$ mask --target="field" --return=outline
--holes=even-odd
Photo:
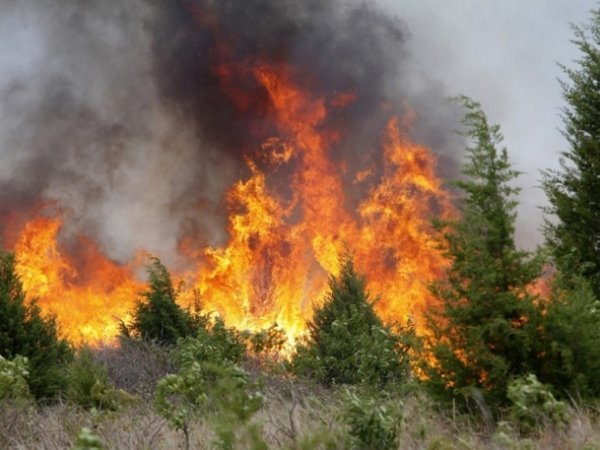
[[[30,449],[62,449],[71,447],[83,427],[89,428],[106,449],[169,449],[184,448],[184,434],[170,427],[168,423],[153,407],[153,384],[162,376],[173,369],[165,353],[155,347],[139,347],[126,349],[103,349],[94,351],[94,359],[108,366],[111,382],[133,394],[117,411],[88,410],[63,401],[43,407],[32,401],[5,402],[0,409],[0,448]],[[397,449],[600,449],[600,411],[596,405],[581,406],[574,403],[569,406],[570,419],[566,427],[544,422],[529,433],[519,433],[515,422],[506,415],[506,423],[501,419],[494,424],[485,424],[479,411],[459,412],[450,405],[443,405],[432,400],[414,381],[393,393],[363,394],[384,401],[395,424]],[[237,448],[265,448],[253,446],[252,433],[257,430],[271,449],[362,448],[352,438],[348,423],[347,408],[348,396],[344,387],[326,389],[283,375],[263,374],[257,361],[248,360],[244,366],[252,378],[260,382],[259,390],[264,397],[264,405],[248,423],[236,428]],[[190,425],[190,449],[217,448],[215,430],[220,418],[214,414],[209,413],[192,418]]]

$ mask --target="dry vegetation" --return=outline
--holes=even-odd
[[[90,412],[69,404],[60,403],[49,406],[37,406],[33,403],[3,403],[0,413],[0,447],[19,449],[62,449],[71,447],[82,426],[90,427],[107,449],[175,449],[183,446],[182,435],[168,426],[164,419],[155,413],[150,402],[139,399],[117,412]],[[458,415],[449,410],[439,410],[423,394],[411,393],[398,398],[403,416],[399,424],[399,449],[600,449],[600,422],[597,409],[573,407],[570,424],[562,430],[552,426],[545,426],[531,436],[522,436],[502,425],[494,430],[485,430],[474,415]],[[290,383],[285,380],[278,380],[279,386],[266,386],[264,392],[266,399],[264,408],[258,413],[255,420],[262,425],[263,435],[270,448],[279,449],[325,448],[327,438],[339,449],[348,448],[347,431],[339,418],[341,407],[338,393]],[[212,418],[197,418],[192,424],[190,438],[191,448],[210,448],[213,439]]]
[[[141,343],[119,348],[105,348],[94,351],[94,358],[108,369],[111,383],[134,394],[133,400],[116,411],[87,410],[63,401],[45,406],[33,401],[22,400],[6,401],[0,407],[0,448],[23,449],[63,449],[72,447],[82,427],[89,427],[107,449],[174,449],[183,447],[184,441],[182,434],[170,427],[163,417],[157,414],[152,404],[153,386],[160,377],[174,369],[164,349],[148,344]],[[487,428],[476,411],[466,414],[432,401],[418,386],[409,386],[387,399],[397,405],[398,449],[600,449],[600,409],[591,405],[584,407],[571,403],[569,424],[563,428],[547,423],[528,434],[520,434],[509,420]],[[279,375],[261,376],[261,391],[265,399],[263,408],[254,416],[253,423],[259,424],[268,447],[276,449],[348,448],[350,444],[347,426],[341,417],[344,406],[344,388],[327,389]],[[194,419],[190,428],[190,447],[196,449],[213,448],[215,416],[208,415]],[[246,362],[246,370],[258,378],[260,361],[250,360]],[[253,448],[242,444],[241,448]]]

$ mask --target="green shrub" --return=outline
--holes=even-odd
[[[175,359],[182,365],[188,364],[195,361],[202,362],[213,362],[217,364],[224,362],[237,363],[244,357],[246,350],[243,336],[234,328],[226,326],[221,318],[217,317],[206,328],[200,328],[194,336],[189,336],[179,341],[177,350],[175,354]]]
[[[533,373],[526,376],[514,379],[508,386],[507,395],[511,403],[510,414],[513,421],[518,425],[520,429],[526,432],[531,431],[546,421],[559,426],[567,424],[569,420],[569,412],[567,406],[564,402],[556,400],[549,388],[538,381],[537,377]]]
[[[22,356],[17,356],[10,360],[5,359],[0,354],[0,401],[6,399],[15,399],[28,398],[30,395],[27,379],[29,375],[28,368],[28,359]]]
[[[355,272],[353,262],[349,256],[345,254],[340,261],[340,276],[330,278],[330,291],[323,305],[315,309],[312,321],[308,325],[309,332],[306,342],[298,345],[291,365],[294,373],[311,378],[326,385],[337,384],[360,384],[382,385],[402,380],[407,372],[407,350],[401,341],[400,336],[384,325],[374,312],[373,305],[365,291],[365,280]]]
[[[174,287],[170,275],[167,269],[158,258],[153,258],[151,263],[147,268],[149,279],[149,288],[141,294],[136,306],[133,316],[133,320],[130,326],[121,321],[121,333],[124,337],[137,338],[147,341],[151,341],[165,345],[171,345],[176,343],[177,339],[190,335],[195,331],[193,327],[203,325],[202,316],[183,309],[177,303],[178,292]]]
[[[387,405],[379,398],[369,397],[359,397],[356,392],[348,390],[346,393],[345,404],[342,417],[344,421],[349,427],[349,433],[352,439],[353,447],[362,450],[382,450],[396,448],[397,432],[397,427],[400,417],[393,412],[389,405]]]
[[[76,404],[85,408],[93,408],[115,410],[124,403],[130,399],[129,395],[122,391],[116,390],[110,385],[106,368],[99,364],[93,361],[91,349],[83,347],[75,361],[69,366],[67,378],[68,377],[67,399]]]
[[[274,324],[268,328],[251,334],[248,339],[251,352],[253,353],[255,357],[264,359],[271,358],[275,358],[279,355],[287,341],[287,337],[285,331],[276,324]]]
[[[103,450],[104,448],[101,441],[99,437],[92,433],[90,429],[86,427],[82,427],[77,437],[73,450]]]
[[[224,450],[234,450],[238,441],[251,443],[251,448],[257,450],[268,449],[261,436],[259,425],[249,423],[255,413],[260,409],[263,403],[263,398],[261,394],[254,392],[256,386],[250,382],[246,372],[234,365],[225,365],[217,368],[216,373],[219,378],[210,391],[209,397],[215,405],[215,420],[214,425],[216,437],[214,444],[217,448]]]
[[[55,398],[63,393],[66,387],[65,367],[73,359],[73,351],[67,341],[59,337],[55,320],[51,318],[43,318],[39,309],[35,303],[26,303],[22,285],[15,271],[15,264],[14,255],[0,251],[0,354],[9,359],[13,358],[19,355],[26,357],[29,363],[29,371],[28,382],[31,393],[38,399],[46,399]]]
[[[552,294],[548,302],[544,304],[543,328],[544,346],[542,359],[543,363],[538,375],[541,380],[554,386],[558,394],[563,393],[583,397],[600,397],[600,301],[594,295],[590,282],[580,277],[572,277],[568,282],[560,273],[554,281]]]
[[[522,438],[511,423],[504,421],[500,421],[497,425],[496,429],[491,437],[492,442],[496,445],[497,448],[515,450],[534,450],[535,446],[530,438]]]
[[[169,374],[158,382],[155,404],[157,412],[163,416],[173,428],[180,430],[185,434],[186,448],[189,448],[189,425],[192,418],[201,413],[214,413],[221,418],[217,423],[216,432],[221,447],[226,448],[235,438],[235,427],[247,422],[262,405],[262,397],[248,392],[249,383],[246,373],[237,366],[226,362],[221,365],[210,362],[201,362],[194,361],[183,366],[177,374]]]
[[[237,331],[226,327],[218,318],[211,327],[199,331],[196,337],[190,337],[180,340],[175,356],[180,365],[179,373],[167,375],[158,382],[155,406],[159,414],[166,418],[172,427],[183,432],[185,436],[186,448],[189,448],[189,425],[192,418],[201,413],[212,414],[219,419],[215,421],[216,445],[220,448],[228,449],[233,447],[236,437],[236,430],[243,429],[248,431],[247,438],[259,444],[259,435],[253,427],[247,428],[240,427],[248,422],[252,416],[262,406],[262,396],[250,392],[252,386],[245,372],[235,364],[244,355],[245,347],[242,339]]]

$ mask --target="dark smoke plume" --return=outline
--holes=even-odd
[[[443,93],[433,85],[427,96],[411,92],[411,60],[404,47],[409,34],[405,25],[374,5],[330,0],[141,1],[67,0],[47,2],[6,0],[0,30],[14,43],[1,63],[0,85],[0,217],[12,216],[50,206],[61,209],[67,219],[67,234],[90,234],[113,258],[126,260],[137,248],[144,248],[173,262],[178,238],[185,234],[199,236],[198,245],[222,243],[226,239],[223,195],[232,182],[247,173],[243,156],[254,151],[274,130],[268,119],[269,97],[249,72],[236,75],[230,83],[247,98],[242,109],[215,74],[215,66],[231,62],[288,64],[297,83],[316,95],[329,96],[336,92],[357,92],[357,101],[330,117],[324,126],[340,126],[347,131],[333,150],[335,158],[362,165],[377,145],[389,113],[383,103],[402,115],[409,105],[418,114],[415,136],[438,151],[450,145],[438,112],[436,124],[425,120],[443,99]],[[446,156],[441,156],[446,172],[453,166]]]

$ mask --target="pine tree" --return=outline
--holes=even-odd
[[[138,337],[145,341],[151,341],[161,344],[175,344],[178,338],[188,336],[194,332],[194,317],[176,303],[178,293],[174,287],[169,273],[167,269],[158,258],[154,258],[147,268],[149,279],[149,285],[148,290],[142,293],[135,310],[132,324],[128,326],[121,322],[121,333],[127,337]]]
[[[374,311],[373,304],[366,292],[364,278],[356,273],[351,257],[347,255],[340,259],[340,273],[338,277],[330,277],[329,285],[330,290],[323,304],[315,309],[312,320],[308,324],[309,332],[307,342],[299,347],[292,363],[296,373],[312,378],[326,385],[335,384],[364,384],[380,385],[401,380],[406,372],[406,351],[400,339],[391,329],[383,324]]]
[[[590,281],[596,296],[600,298],[600,9],[592,12],[592,20],[588,27],[574,27],[576,44],[582,55],[578,62],[579,67],[575,69],[563,67],[571,83],[562,82],[563,95],[568,105],[563,111],[564,133],[569,145],[569,150],[562,153],[561,170],[549,170],[544,173],[543,186],[551,205],[546,211],[556,217],[546,222],[546,237],[557,265],[564,274],[582,275]]]
[[[432,335],[430,347],[437,363],[426,367],[430,385],[439,393],[449,396],[460,394],[468,396],[480,391],[491,405],[504,401],[506,384],[511,376],[525,373],[533,369],[536,353],[536,329],[539,322],[538,313],[527,287],[540,273],[540,263],[528,253],[517,250],[514,243],[515,195],[520,191],[510,184],[519,173],[512,169],[505,148],[497,149],[503,138],[498,125],[490,125],[479,104],[466,97],[459,97],[460,101],[467,111],[463,119],[466,130],[463,134],[474,142],[467,150],[467,160],[462,170],[465,179],[454,183],[462,191],[460,219],[435,223],[442,236],[441,245],[451,264],[444,280],[434,284],[431,289],[440,302],[430,313],[429,319]]]
[[[38,307],[33,303],[27,304],[21,283],[15,271],[14,255],[0,251],[0,356],[11,359],[18,355],[27,357],[29,361],[29,372],[28,382],[32,393],[38,398],[54,398],[62,393],[66,387],[65,374],[67,363],[73,359],[73,352],[68,342],[59,337],[56,324],[53,318],[43,318]]]
[[[540,380],[554,386],[557,394],[567,397],[600,397],[600,326],[600,301],[595,296],[587,279],[570,277],[568,281],[559,273],[553,281],[553,290],[548,300],[544,302],[542,367],[539,376]]]

